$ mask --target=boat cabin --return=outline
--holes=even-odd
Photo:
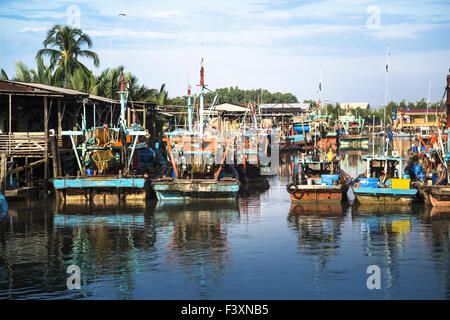
[[[333,180],[335,184],[339,184],[339,170],[340,172],[339,163],[337,160],[328,161],[328,160],[323,161],[317,160],[307,159],[309,160],[304,159],[298,162],[298,167],[294,168],[294,172],[298,172],[298,181],[296,181],[298,185],[306,184],[310,184],[310,185],[326,183],[327,184],[333,184]]]
[[[384,179],[397,178],[401,178],[402,166],[405,159],[401,157],[397,156],[367,156],[362,159],[366,161],[366,178],[380,178]]]

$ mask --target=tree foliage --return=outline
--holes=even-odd
[[[243,104],[251,102],[255,103],[259,101],[265,103],[297,103],[298,101],[295,95],[288,93],[279,93],[281,92],[272,93],[267,90],[259,89],[255,89],[247,90],[239,89],[237,85],[236,87],[222,88],[217,89],[213,92],[207,92],[205,95],[205,101],[213,101],[215,95],[218,94],[218,98],[217,103]],[[177,97],[169,100],[171,104],[178,105],[182,105],[186,104],[186,97]]]

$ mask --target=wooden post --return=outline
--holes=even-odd
[[[7,157],[6,153],[2,153],[1,155],[1,159],[0,186],[1,192],[4,193],[6,189],[6,184],[7,176],[6,178],[7,170]]]
[[[26,186],[30,186],[29,181],[28,165],[28,161],[29,159],[27,155],[25,158],[24,174],[25,184]]]
[[[146,106],[143,106],[143,128],[146,129]]]
[[[45,142],[44,159],[44,196],[47,197],[48,195],[48,121],[47,98],[48,97],[44,96],[44,138]]]
[[[57,131],[58,145],[60,147],[62,147],[62,122],[61,105],[61,101],[62,100],[58,99],[58,133]]]
[[[127,126],[128,128],[130,127],[131,115],[130,117],[131,110],[132,109],[128,107],[127,110]]]
[[[11,93],[9,96],[9,120],[8,129],[9,137],[8,152],[10,155],[11,151],[11,143],[12,125],[12,102]]]
[[[53,178],[57,178],[58,176],[58,162],[57,143],[57,136],[51,136],[50,138],[52,157],[53,176]]]

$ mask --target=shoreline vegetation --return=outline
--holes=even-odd
[[[16,74],[10,78],[4,69],[0,69],[0,80],[13,80],[23,82],[32,82],[71,89],[112,99],[119,99],[119,74],[124,70],[124,66],[119,66],[115,68],[106,68],[97,75],[86,67],[82,61],[92,61],[95,67],[100,67],[100,58],[95,52],[90,50],[93,45],[91,38],[80,29],[57,24],[49,30],[43,43],[43,48],[36,53],[36,69],[31,69],[21,61],[15,63]],[[243,90],[237,86],[226,88],[217,88],[214,93],[208,92],[205,98],[211,100],[215,94],[219,94],[219,103],[244,104],[259,101],[266,103],[299,103],[297,97],[291,93],[272,93],[264,89]],[[132,100],[150,102],[159,105],[174,105],[185,106],[187,102],[187,96],[180,96],[171,98],[164,82],[159,89],[151,88],[139,83],[139,79],[132,72],[124,72],[124,77],[129,85],[129,94]],[[419,102],[407,102],[403,100],[398,103],[393,101],[389,102],[387,106],[377,109],[350,109],[351,114],[362,117],[371,124],[375,116],[375,123],[379,125],[384,117],[384,109],[386,109],[386,119],[391,119],[394,115],[396,108],[413,110],[427,108],[427,103],[423,97]],[[333,123],[340,115],[344,115],[347,110],[345,105],[327,103],[327,112]],[[429,105],[430,110],[441,109],[445,107],[442,100]],[[303,103],[308,103],[313,108],[317,108],[317,102],[313,100],[303,100]]]

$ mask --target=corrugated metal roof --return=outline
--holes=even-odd
[[[432,115],[436,113],[441,114],[445,114],[447,110],[443,109],[439,109],[429,108],[428,110],[426,109],[409,109],[411,110],[403,109],[398,109],[399,114],[400,113],[407,114],[422,115],[426,115],[427,113],[430,115]]]
[[[86,97],[92,100],[99,101],[112,104],[119,104],[119,101],[95,95],[93,95],[78,91],[54,86],[31,82],[24,82],[8,80],[0,80],[1,81],[14,84],[20,85],[31,88],[35,89],[34,92],[39,92],[58,93],[66,95]]]
[[[1,80],[7,82],[21,85],[29,87],[36,89],[39,91],[55,92],[64,94],[69,95],[81,95],[88,96],[88,94],[70,89],[61,88],[59,87],[46,85],[38,83],[23,82],[8,80]]]

